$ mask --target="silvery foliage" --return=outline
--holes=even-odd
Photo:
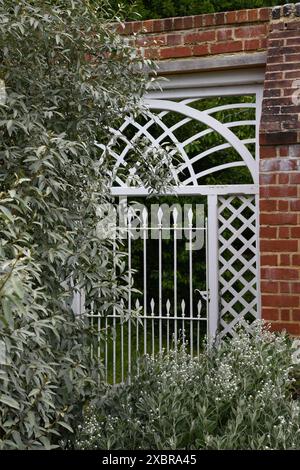
[[[1,56],[0,77],[5,83],[5,98],[0,105],[0,159],[1,167],[0,220],[1,234],[0,257],[0,330],[1,352],[0,377],[0,449],[52,448],[64,429],[71,432],[74,419],[87,399],[97,394],[96,367],[88,346],[97,339],[83,319],[76,320],[70,307],[74,286],[85,290],[87,312],[92,302],[98,311],[109,312],[115,303],[116,311],[122,312],[120,299],[127,296],[127,280],[122,253],[117,252],[113,260],[112,240],[99,240],[95,232],[97,205],[108,201],[114,173],[112,157],[94,145],[95,140],[104,144],[110,141],[109,126],[118,127],[126,115],[135,115],[141,111],[141,99],[149,78],[143,73],[144,60],[112,29],[109,2],[99,0],[96,12],[93,2],[82,0],[27,0],[0,0],[0,32]],[[116,278],[113,265],[121,267]]]
[[[117,174],[126,181],[127,186],[144,186],[148,191],[150,196],[154,194],[164,194],[168,189],[171,193],[175,186],[179,184],[178,173],[181,169],[180,160],[177,149],[176,149],[168,143],[163,143],[160,145],[149,145],[149,141],[145,138],[140,138],[137,147],[132,145],[132,149],[126,154],[126,165],[120,166],[117,170]],[[111,145],[107,145],[107,152],[111,151]],[[143,114],[147,113],[146,109]]]
[[[81,449],[253,449],[300,449],[300,412],[299,401],[293,398],[294,381],[293,350],[290,340],[284,334],[276,335],[270,332],[262,322],[256,321],[252,326],[251,331],[240,330],[232,340],[220,343],[219,347],[202,354],[201,359],[191,358],[184,347],[178,352],[172,351],[165,355],[154,358],[149,356],[142,361],[140,376],[134,380],[132,384],[110,389],[100,405],[88,408],[83,424],[78,429],[74,447]]]

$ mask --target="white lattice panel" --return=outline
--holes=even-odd
[[[220,300],[219,323],[220,337],[234,334],[234,329],[239,324],[246,326],[258,316],[258,275],[256,202],[254,195],[232,195],[218,197],[218,213],[219,263],[219,278]]]

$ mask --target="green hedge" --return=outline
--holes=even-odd
[[[282,0],[225,0],[221,2],[218,0],[205,0],[201,1],[197,0],[123,0],[122,3],[127,6],[127,11],[131,10],[126,19],[133,19],[139,17],[132,12],[138,13],[142,19],[161,18],[168,17],[194,15],[222,11],[239,10],[249,8],[255,8],[279,5],[287,3],[286,1]],[[117,0],[113,0],[111,5],[116,7],[120,2]]]

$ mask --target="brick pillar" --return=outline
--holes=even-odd
[[[260,229],[262,317],[270,321],[274,330],[286,329],[292,335],[300,335],[300,140],[300,3],[294,5],[290,4],[273,8],[267,47],[267,59],[260,133]]]

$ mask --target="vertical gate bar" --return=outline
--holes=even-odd
[[[125,354],[124,347],[124,330],[123,317],[121,320],[120,328],[121,332],[120,336],[121,348],[121,382],[124,383],[124,352]]]
[[[151,335],[152,343],[152,357],[154,357],[155,351],[155,336],[154,319],[154,309],[155,303],[154,305],[154,300],[152,297],[151,303],[151,307],[152,325],[152,337]]]
[[[208,256],[209,276],[208,280],[209,284],[208,321],[208,345],[211,346],[216,336],[218,327],[219,305],[219,285],[218,280],[219,260],[218,237],[218,195],[213,194],[208,196]]]
[[[137,375],[139,375],[139,320],[137,317],[136,322],[136,359]],[[139,301],[137,298],[136,303],[136,309],[138,312],[139,308],[140,304],[139,305]]]
[[[174,226],[173,252],[174,264],[173,271],[174,269],[174,287],[173,285],[174,293],[174,348],[176,352],[177,350],[177,338],[178,334],[177,327],[177,219],[178,213],[176,207],[175,207],[173,212]]]
[[[192,357],[193,355],[193,319],[192,321],[193,313],[193,269],[192,248],[192,220],[193,216],[192,209],[190,209],[189,212],[189,281],[190,313],[190,353]]]
[[[115,303],[114,301],[113,312],[113,384],[117,383],[116,382],[116,343],[117,339],[116,326],[116,317],[115,319],[116,313]],[[113,268],[114,282],[116,282],[116,240],[114,240],[113,247]]]
[[[159,209],[158,220],[159,220],[158,224],[159,232],[159,352],[161,355],[162,349],[162,318],[161,320],[162,314],[162,217],[161,219],[162,215],[161,209]]]
[[[168,299],[166,303],[166,307],[167,325],[167,352],[169,352],[170,346],[169,342],[170,328],[170,307],[171,305],[169,299]]]
[[[101,335],[101,319],[99,315],[98,314],[97,320],[98,340],[97,349],[97,353],[98,365],[100,368],[101,358]]]
[[[113,320],[113,333],[112,331],[113,339],[113,384],[116,384],[116,341],[117,343],[116,319],[114,315]]]
[[[136,319],[136,361],[137,373],[139,376],[139,360],[138,362],[139,356],[139,321],[140,320]]]
[[[108,381],[108,321],[106,316],[105,321],[105,379],[107,383]]]
[[[258,194],[254,196],[255,200],[255,223],[256,245],[256,286],[257,308],[257,317],[261,319],[261,307],[260,276],[260,259],[259,238],[260,217],[259,208],[259,194]]]
[[[131,219],[132,215],[130,210],[129,208],[128,215],[128,280],[129,284],[128,301],[128,317],[129,315],[128,322],[128,369],[127,367],[128,373],[128,378],[129,384],[131,381],[131,309],[132,305],[131,304],[132,300],[131,295],[132,280],[132,276],[131,243]]]
[[[197,307],[197,356],[199,359],[200,353],[200,331],[201,313],[201,298],[198,302]]]
[[[162,351],[162,301],[162,240],[161,235],[162,237],[162,232],[160,229],[159,234],[159,353],[163,352]]]
[[[182,319],[182,331],[183,345],[185,349],[185,303],[184,298],[181,303]]]
[[[208,219],[206,216],[205,221],[205,256],[206,276],[205,284],[206,290],[206,337],[208,340],[209,332],[208,328],[209,322],[209,300],[210,296],[209,285],[209,260],[208,249],[209,245],[208,238]]]
[[[147,354],[147,299],[147,234],[148,236],[147,227],[147,211],[145,207],[143,210],[143,266],[143,279],[144,301],[144,313],[143,311],[144,319],[144,354]]]

